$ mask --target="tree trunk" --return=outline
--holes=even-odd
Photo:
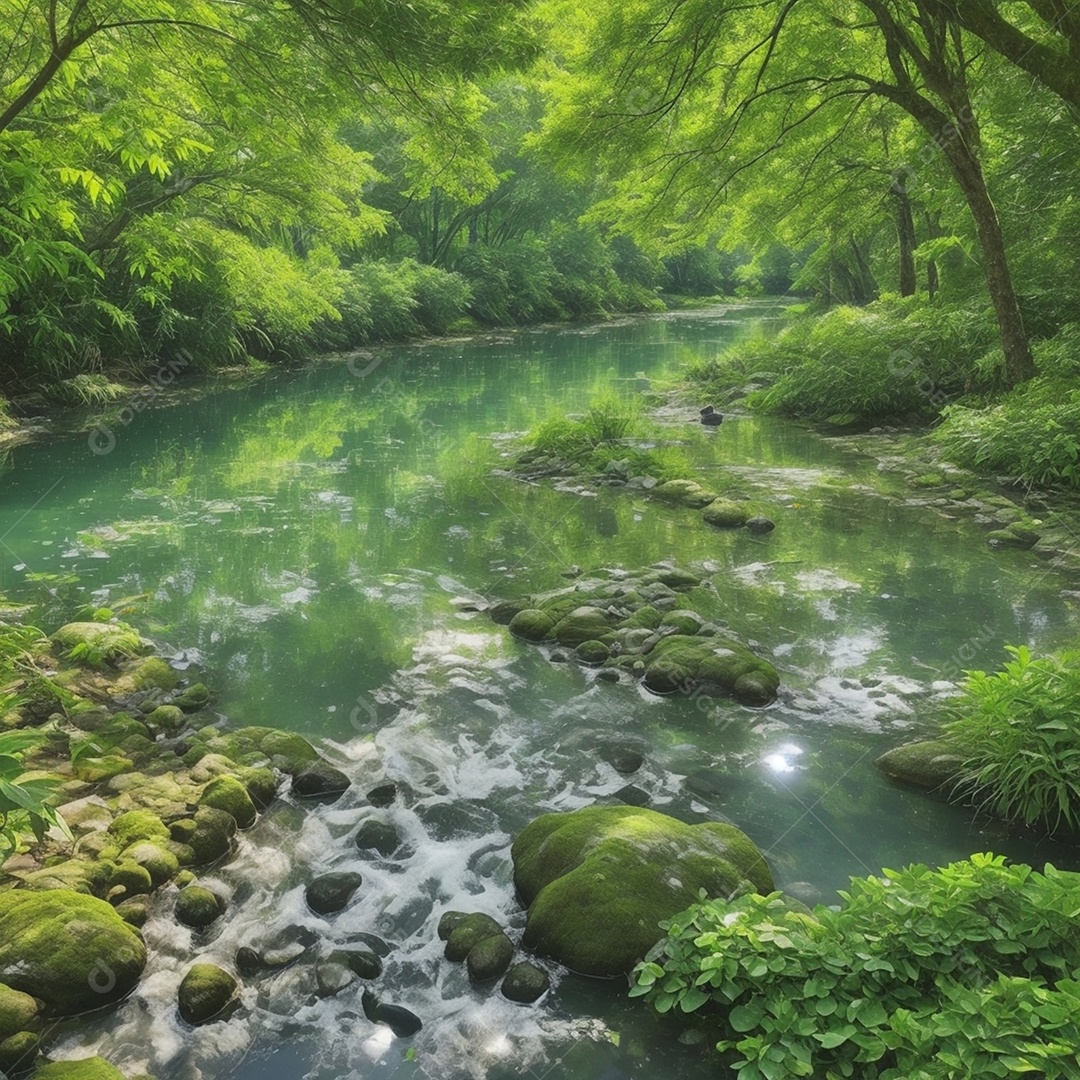
[[[917,291],[917,281],[915,257],[914,252],[917,245],[914,218],[907,186],[907,172],[901,168],[892,172],[891,194],[896,200],[897,232],[899,251],[899,289],[902,297],[914,296]]]
[[[927,259],[927,289],[931,302],[935,298],[940,286],[940,280],[937,262],[933,259]],[[941,234],[936,214],[932,216],[928,211],[925,215],[925,221],[927,229],[927,240],[937,239]]]

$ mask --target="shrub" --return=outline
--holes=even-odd
[[[949,706],[953,719],[944,726],[945,737],[965,756],[964,772],[957,789],[992,814],[1011,822],[1077,831],[1080,820],[1080,652],[1071,651],[1034,660],[1026,647],[1006,646],[1013,659],[992,675],[978,670],[967,672],[960,694]]]
[[[702,901],[662,925],[668,933],[634,971],[631,996],[646,996],[659,1013],[704,1011],[718,1036],[716,1047],[742,1080],[853,1077],[863,1080],[897,1080],[1007,1076],[1021,1070],[1064,1079],[1075,1074],[1080,984],[1073,981],[1080,959],[1073,921],[1080,899],[1080,876],[1047,866],[1042,875],[1025,866],[1006,866],[1003,857],[978,855],[937,870],[918,864],[877,877],[855,878],[837,910],[819,906],[811,913],[793,911],[780,894]]]

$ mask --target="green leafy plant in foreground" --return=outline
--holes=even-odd
[[[25,769],[22,760],[24,754],[43,745],[47,740],[46,735],[36,731],[12,731],[0,734],[0,862],[19,848],[22,835],[28,830],[40,841],[49,827],[56,826],[71,840],[71,834],[51,803],[57,795],[62,780],[42,772]]]
[[[1080,826],[1080,651],[1070,651],[1035,659],[1026,647],[1005,647],[1013,658],[992,674],[977,670],[967,672],[959,696],[949,705],[953,719],[944,726],[944,737],[965,756],[964,771],[955,791],[971,798],[987,811],[1005,820],[1076,832]]]
[[[701,1013],[716,1035],[716,1047],[742,1080],[856,1077],[860,1080],[949,1080],[1031,1074],[1049,1078],[1074,1078],[1080,1039],[1080,948],[1074,926],[1080,911],[1080,875],[1046,867],[1041,875],[1025,865],[1006,866],[1003,857],[984,854],[935,870],[919,864],[878,877],[854,878],[838,909],[795,910],[780,894],[743,896],[730,901],[705,899],[662,925],[668,933],[634,971],[631,996],[645,996],[658,1012]]]

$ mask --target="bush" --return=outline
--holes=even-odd
[[[936,871],[919,864],[878,877],[855,878],[837,910],[819,906],[811,914],[792,910],[780,894],[744,896],[734,900],[704,900],[663,925],[668,933],[635,970],[631,996],[646,996],[659,1013],[704,1011],[717,1033],[716,1047],[742,1080],[853,1077],[863,1080],[899,1080],[1006,1076],[1029,1071],[1045,1077],[1074,1077],[1079,1032],[1080,983],[1074,981],[1080,957],[1072,916],[1080,902],[1080,875],[1046,867],[1042,875],[1025,866],[1005,866],[1003,857],[976,855]]]
[[[961,695],[948,706],[953,719],[944,726],[945,738],[965,756],[964,773],[957,789],[993,815],[1014,822],[1076,832],[1080,821],[1080,652],[1073,651],[1034,660],[1026,647],[1005,647],[1013,657],[997,672],[970,671],[961,685]]]

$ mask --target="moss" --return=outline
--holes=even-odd
[[[661,626],[671,628],[677,633],[690,636],[696,635],[704,624],[703,618],[692,610],[682,609],[666,613],[661,620]]]
[[[83,622],[72,622],[60,627],[51,638],[56,644],[69,651],[77,650],[88,658],[98,661],[113,662],[149,651],[151,647],[135,632],[122,624]]]
[[[702,514],[702,518],[707,524],[720,528],[736,528],[745,525],[750,516],[750,509],[744,505],[730,500],[717,500],[707,507]]]
[[[87,783],[97,783],[130,772],[134,767],[134,762],[129,758],[114,754],[98,757],[81,757],[73,766],[73,772],[76,778]]]
[[[611,976],[631,970],[661,935],[658,924],[696,901],[701,888],[710,896],[728,896],[747,879],[758,892],[771,892],[773,884],[767,865],[750,840],[734,826],[712,822],[691,826],[645,808],[623,806],[591,808],[539,817],[523,830],[512,847],[515,885],[529,907],[525,944],[586,975]]]
[[[239,1005],[239,985],[233,976],[216,965],[205,963],[195,963],[181,981],[178,992],[178,1004],[180,1015],[186,1022],[195,1026],[221,1019],[227,1019]]]
[[[511,633],[515,636],[531,642],[538,642],[546,640],[553,636],[556,619],[551,613],[538,609],[525,609],[516,614],[510,622],[508,627]]]
[[[924,790],[931,790],[949,786],[957,780],[962,772],[964,757],[948,742],[940,739],[904,744],[887,752],[875,761],[875,766],[891,778]]]
[[[0,1075],[21,1073],[31,1066],[38,1054],[40,1045],[40,1036],[36,1033],[28,1031],[20,1031],[0,1041]]]
[[[186,713],[197,712],[208,705],[212,695],[209,690],[202,682],[191,685],[180,694],[173,698],[171,704]]]
[[[143,866],[131,861],[124,861],[114,867],[110,883],[110,889],[121,888],[125,897],[129,897],[149,893],[154,885],[149,871]]]
[[[575,652],[578,659],[587,664],[598,665],[603,663],[610,658],[611,652],[609,646],[600,641],[592,640],[584,642],[577,646]]]
[[[446,958],[453,961],[464,961],[473,948],[485,939],[503,932],[501,927],[491,916],[481,913],[473,913],[468,915],[457,924],[446,940],[445,953]]]
[[[0,1039],[5,1039],[21,1031],[36,1030],[41,1027],[41,1003],[31,995],[13,989],[5,984],[0,983]]]
[[[59,1061],[39,1065],[29,1080],[126,1080],[125,1075],[101,1057],[92,1057],[75,1061]]]
[[[146,722],[152,729],[159,730],[169,735],[173,735],[181,731],[187,722],[185,713],[175,705],[160,705],[146,716]]]
[[[475,945],[467,954],[466,963],[469,977],[472,982],[484,982],[498,978],[506,972],[514,956],[515,947],[505,933],[501,932],[485,938]]]
[[[233,776],[219,776],[208,783],[199,799],[200,805],[222,810],[231,815],[239,828],[245,829],[253,825],[257,817],[257,812],[251,798],[243,784]]]
[[[525,1004],[532,1003],[546,993],[550,986],[550,978],[544,970],[531,962],[523,961],[510,968],[501,986],[501,993],[510,1000]]]
[[[112,870],[110,862],[97,859],[77,858],[60,862],[48,867],[23,875],[22,879],[26,887],[37,890],[63,889],[93,896],[103,896],[109,887]]]
[[[189,885],[180,891],[176,899],[175,913],[177,920],[187,926],[198,929],[204,928],[210,925],[224,912],[225,904],[215,893],[201,886]]]
[[[121,861],[132,861],[148,870],[154,889],[159,887],[173,878],[179,870],[179,861],[176,855],[165,846],[151,841],[140,841],[124,849],[120,857]]]
[[[468,917],[468,913],[456,911],[446,911],[440,918],[437,929],[437,935],[440,940],[446,941],[454,930]]]
[[[58,889],[45,892],[16,890],[0,893],[0,968],[8,985],[42,999],[51,1014],[69,1015],[105,1005],[124,997],[135,985],[144,967],[146,954],[142,939],[106,902],[71,891]]]
[[[911,486],[922,489],[932,488],[940,486],[945,482],[943,476],[939,473],[930,472],[913,478],[909,481]]]
[[[266,733],[258,741],[259,749],[271,759],[279,758],[283,760],[282,770],[292,774],[302,771],[304,766],[321,760],[320,755],[305,738],[294,733],[269,729],[261,729]]]
[[[136,687],[141,690],[158,689],[165,691],[172,691],[180,681],[180,675],[162,659],[158,657],[149,657],[142,660],[132,668],[129,673]]]
[[[717,498],[716,493],[707,491],[699,484],[694,481],[686,479],[675,479],[663,483],[652,489],[651,494],[658,498],[692,508],[699,508],[707,506]]]
[[[122,848],[143,840],[162,843],[170,838],[169,830],[156,814],[146,810],[133,810],[118,815],[109,826],[108,832],[115,837]]]
[[[640,607],[620,623],[620,627],[624,629],[636,629],[641,628],[653,630],[659,627],[663,619],[662,613],[650,604]]]
[[[611,618],[609,614],[596,607],[585,605],[575,608],[558,622],[554,629],[555,638],[561,645],[574,647],[586,641],[602,639],[611,629]]]
[[[646,687],[656,693],[691,693],[699,689],[722,689],[751,704],[763,704],[772,700],[779,685],[779,675],[770,663],[756,656],[747,648],[734,640],[718,637],[691,637],[675,633],[660,641],[648,656],[644,678]]]
[[[215,861],[231,851],[233,838],[237,828],[235,820],[230,814],[222,810],[207,806],[200,806],[192,819],[194,827],[187,838],[182,841],[192,849],[196,865],[204,865]]]

